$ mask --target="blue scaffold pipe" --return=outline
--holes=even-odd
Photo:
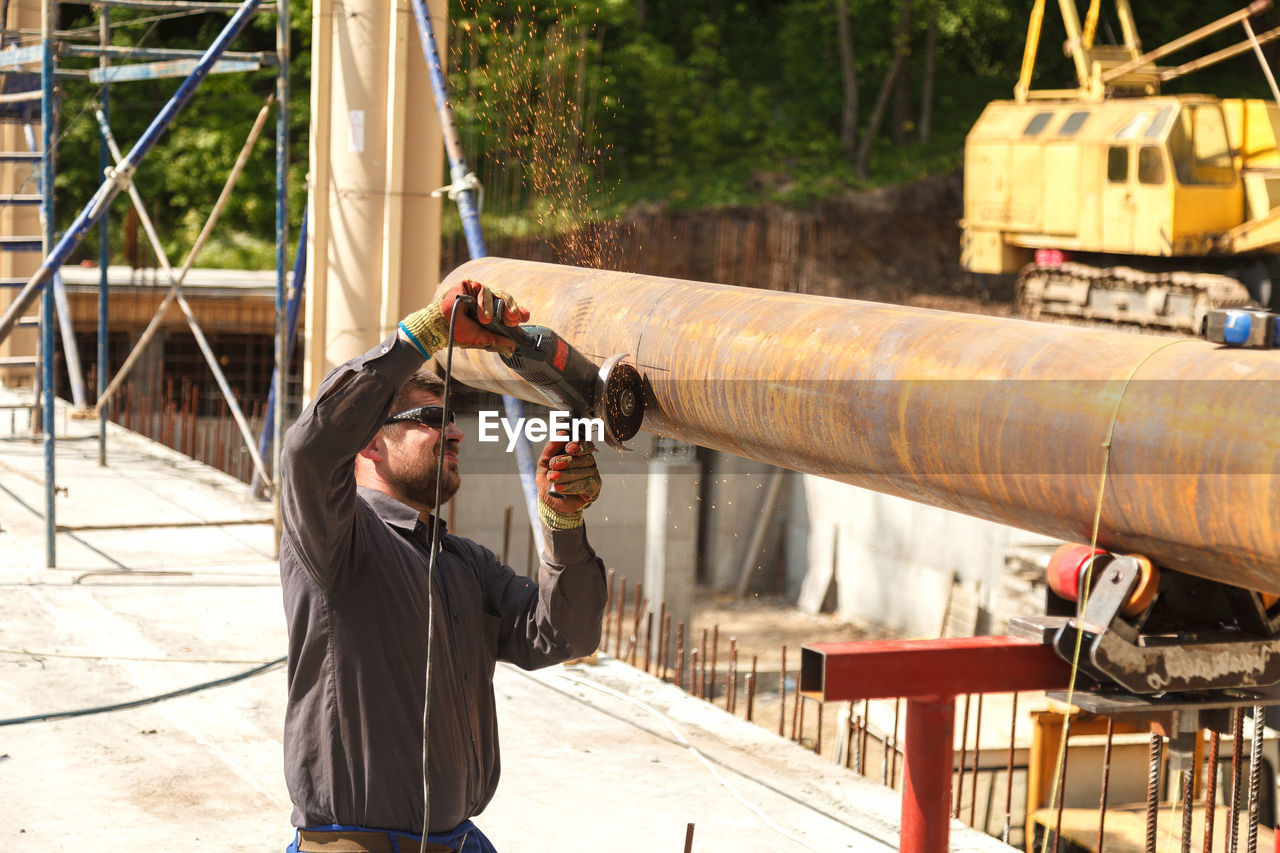
[[[40,267],[14,299],[0,320],[0,344],[8,338],[20,318],[66,259],[79,245],[118,193],[127,185],[138,165],[181,110],[221,55],[245,26],[263,0],[246,0],[202,57],[196,67],[180,86],[118,166],[112,170],[91,199],[47,256]]]
[[[456,200],[471,259],[488,257],[481,227],[474,178],[467,166],[451,104],[426,0],[411,0],[426,64],[429,72],[451,172],[452,188],[450,196]],[[516,443],[516,460],[530,524],[540,553],[543,547],[534,462],[528,440],[522,437]],[[520,423],[524,417],[523,402],[514,396],[502,395],[505,416],[513,423]]]
[[[41,323],[42,417],[45,485],[46,567],[56,568],[56,489],[55,352],[55,304],[53,288],[47,288],[43,296]],[[53,241],[55,234],[54,197],[54,137],[55,73],[53,27],[56,6],[53,0],[44,0],[42,10],[41,119],[42,125],[41,173],[43,228],[43,246],[48,247]]]
[[[275,433],[275,407],[278,399],[283,399],[283,393],[278,394],[277,390],[282,384],[282,377],[288,377],[289,360],[295,340],[298,315],[306,281],[305,274],[306,269],[309,205],[304,210],[298,238],[292,275],[292,285],[285,308],[284,317],[286,340],[283,357],[279,359],[270,384],[262,432],[258,446],[260,456],[265,459],[273,445]],[[251,488],[256,491],[262,484],[259,476],[255,470]]]

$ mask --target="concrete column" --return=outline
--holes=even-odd
[[[666,602],[666,611],[670,616],[673,639],[677,624],[682,621],[689,623],[695,588],[698,541],[700,469],[689,445],[660,438],[648,467],[644,566],[644,593],[656,613],[661,602]]]
[[[304,391],[309,399],[327,372],[389,334],[403,315],[426,305],[438,285],[441,202],[429,194],[443,184],[443,146],[427,69],[408,0],[316,0],[313,16],[311,195],[305,338]],[[447,5],[445,0],[429,0],[438,39],[447,40]]]

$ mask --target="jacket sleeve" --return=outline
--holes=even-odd
[[[360,567],[355,520],[357,501],[354,461],[379,428],[399,387],[425,361],[415,348],[393,336],[375,348],[337,368],[324,379],[318,393],[284,437],[281,464],[281,504],[283,536],[316,582],[326,589],[344,585]]]
[[[517,575],[486,549],[480,549],[484,563],[478,568],[485,589],[486,611],[499,619],[497,657],[527,669],[535,669],[589,654],[596,649],[600,641],[603,612],[606,602],[605,567],[586,540],[585,528],[563,531],[553,531],[543,526],[546,549],[543,554],[537,584]]]

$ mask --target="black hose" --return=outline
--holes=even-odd
[[[264,673],[281,665],[287,660],[283,656],[266,663],[234,675],[145,698],[126,702],[67,711],[53,712],[0,720],[0,727],[14,725],[79,717],[143,706],[233,683]]]

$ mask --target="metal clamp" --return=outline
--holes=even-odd
[[[473,192],[476,196],[477,213],[483,204],[483,186],[474,172],[468,172],[463,178],[452,183],[434,190],[430,194],[432,198],[439,198],[446,195],[449,200],[456,202],[460,193],[468,191]]]

